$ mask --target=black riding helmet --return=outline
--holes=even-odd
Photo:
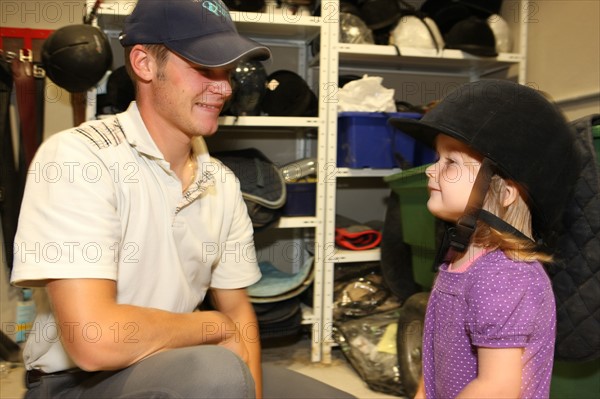
[[[461,245],[453,246],[459,250],[467,245],[478,218],[498,229],[522,236],[520,232],[493,215],[480,210],[492,175],[498,173],[518,183],[524,188],[532,215],[532,228],[536,239],[544,239],[558,220],[569,198],[580,171],[580,160],[575,145],[575,136],[559,109],[535,89],[509,81],[488,79],[461,85],[443,99],[420,120],[392,118],[389,123],[406,133],[431,145],[438,134],[442,133],[461,141],[480,153],[485,158],[474,185],[464,217],[458,220],[458,229],[466,224],[468,228]]]
[[[70,92],[83,92],[94,86],[107,72],[112,62],[112,53],[108,39],[102,31],[94,26],[81,24],[65,26],[52,33],[44,43],[42,47],[42,61],[48,76],[54,83]]]

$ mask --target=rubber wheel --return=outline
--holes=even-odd
[[[398,322],[397,339],[397,349],[400,377],[408,397],[413,397],[416,392],[421,375],[422,363],[422,345],[423,329],[426,307],[429,296],[429,292],[420,292],[409,297],[402,306]]]

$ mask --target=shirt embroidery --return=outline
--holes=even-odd
[[[195,200],[205,193],[208,188],[215,185],[215,179],[213,174],[207,171],[202,173],[200,180],[199,178],[193,183],[190,186],[183,195],[182,201],[179,203],[175,210],[175,216],[184,208],[190,204]]]

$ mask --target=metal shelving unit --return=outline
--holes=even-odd
[[[520,83],[525,84],[525,70],[527,34],[527,18],[519,16],[521,10],[525,15],[529,6],[528,1],[508,1],[504,5],[514,18],[509,21],[518,46],[515,53],[502,53],[495,57],[477,57],[458,50],[434,50],[402,47],[398,48],[392,45],[380,45],[339,43],[338,26],[330,30],[327,65],[323,65],[328,72],[327,82],[337,82],[341,71],[354,74],[367,73],[371,76],[381,74],[400,76],[419,76],[429,80],[439,77],[448,77],[472,81],[480,78],[504,73],[509,75],[516,69],[512,77]],[[331,348],[335,343],[332,338],[333,326],[333,305],[334,265],[340,263],[378,261],[380,257],[380,250],[352,251],[334,248],[325,259],[323,285],[324,289],[323,296],[323,331],[322,360],[327,363],[331,361]],[[325,224],[324,241],[333,244],[335,236],[336,205],[339,179],[368,178],[380,179],[384,176],[401,172],[401,169],[354,169],[337,167],[326,183]],[[327,163],[336,166],[337,158],[337,103],[330,103],[328,107],[327,128]],[[328,10],[339,9],[339,2],[335,0],[322,2]],[[365,204],[361,203],[359,208],[364,208]]]

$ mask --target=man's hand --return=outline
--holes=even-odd
[[[225,332],[225,336],[223,340],[217,344],[220,346],[222,346],[228,349],[237,355],[247,364],[249,364],[250,356],[248,350],[239,330],[235,324],[232,322],[224,327]]]
[[[245,289],[211,289],[210,291],[213,304],[217,309],[232,320],[237,328],[239,336],[229,336],[220,344],[229,348],[230,346],[234,352],[241,350],[245,353],[241,356],[248,365],[255,381],[257,399],[262,398],[262,375],[261,366],[259,329],[253,307],[249,300],[247,293]],[[240,345],[244,348],[240,350]]]

